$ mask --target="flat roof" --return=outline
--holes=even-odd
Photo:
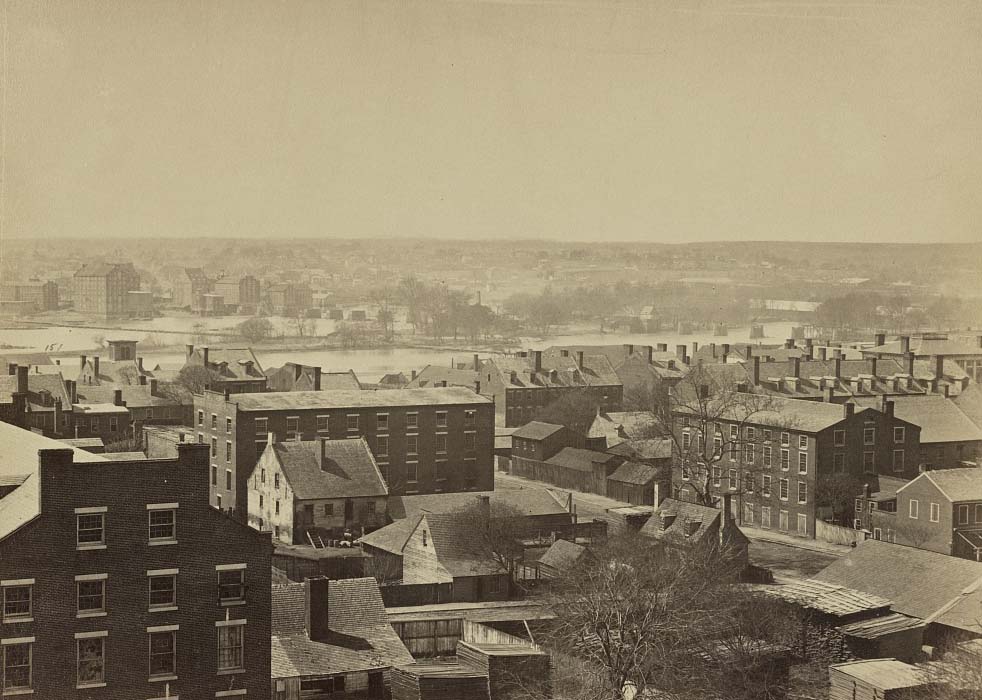
[[[462,387],[425,389],[404,389],[386,392],[351,390],[243,393],[230,395],[229,401],[237,404],[241,411],[256,411],[286,409],[333,408],[376,408],[455,405],[492,404],[491,400]]]

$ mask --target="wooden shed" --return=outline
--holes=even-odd
[[[392,669],[390,678],[391,696],[392,700],[491,700],[488,675],[473,667],[454,663],[413,663]]]
[[[829,669],[829,700],[911,700],[924,696],[936,686],[926,679],[923,671],[917,667],[894,659],[871,659],[831,665]]]
[[[457,647],[457,657],[461,663],[469,665],[487,674],[491,696],[495,700],[517,700],[531,695],[535,697],[551,697],[550,655],[528,643],[524,645],[509,643],[469,642],[461,641]]]

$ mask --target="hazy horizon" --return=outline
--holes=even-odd
[[[13,0],[5,4],[3,238],[56,238],[279,238],[611,241],[661,243],[757,242],[974,243],[982,240],[982,41],[982,7],[979,3],[761,2],[603,2],[592,0],[443,0],[299,2],[41,3]]]

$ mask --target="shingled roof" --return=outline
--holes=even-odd
[[[332,636],[324,641],[311,640],[305,627],[306,611],[304,584],[272,585],[271,658],[272,678],[304,678],[382,669],[411,662],[412,657],[388,622],[377,582],[372,577],[331,581],[328,585],[328,626]]]
[[[268,448],[273,450],[285,478],[292,488],[297,499],[303,500],[333,498],[352,498],[384,496],[388,495],[388,489],[375,460],[364,438],[335,440],[293,441],[274,443]]]
[[[920,479],[926,479],[930,481],[953,503],[965,501],[982,501],[982,469],[974,468],[957,468],[955,469],[931,470],[921,474],[915,479],[900,487],[898,491]]]
[[[982,429],[971,420],[959,407],[955,402],[940,395],[912,398],[894,397],[894,417],[921,427],[920,443],[982,441]]]
[[[563,426],[539,421],[531,421],[515,430],[512,434],[512,438],[518,437],[522,439],[541,440],[546,438],[564,429]]]

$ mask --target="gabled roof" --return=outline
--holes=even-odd
[[[865,540],[814,576],[815,580],[837,584],[892,600],[892,609],[903,614],[982,634],[982,598],[978,589],[982,581],[982,563],[876,540]]]
[[[735,394],[728,398],[726,405],[720,407],[719,413],[721,420],[732,420],[754,425],[781,427],[800,432],[819,432],[846,419],[843,405],[774,396],[763,396],[755,394],[746,394],[746,402],[741,401],[739,395]],[[683,405],[678,405],[674,410],[679,413],[695,413]]]
[[[920,688],[930,683],[930,676],[917,666],[911,665],[892,658],[866,659],[831,665],[829,668],[853,678],[865,684],[881,690],[895,690],[911,688]]]
[[[39,449],[72,449],[75,462],[107,462],[103,456],[90,453],[78,448],[71,447],[61,442],[4,422],[0,422],[0,478],[5,480],[12,486],[16,481],[19,485],[11,493],[0,499],[0,540],[40,514],[38,490]]]
[[[60,372],[40,374],[32,372],[28,374],[28,403],[36,407],[45,407],[46,395],[50,396],[52,402],[56,399],[61,399],[62,405],[65,410],[69,410],[71,402],[69,395],[65,387],[64,379]],[[11,401],[11,395],[17,391],[17,377],[13,375],[0,375],[0,403],[6,403]]]
[[[669,438],[652,438],[646,439],[627,440],[607,449],[608,453],[634,460],[648,460],[671,459],[673,452],[673,441]]]
[[[954,469],[934,470],[921,473],[914,479],[897,490],[901,490],[921,479],[925,479],[931,482],[953,503],[968,501],[982,501],[982,469],[976,468],[958,468]]]
[[[652,537],[657,540],[676,545],[687,545],[705,542],[710,542],[708,538],[718,534],[720,525],[729,529],[725,536],[728,545],[746,545],[750,542],[730,518],[724,521],[721,517],[723,510],[694,503],[668,498],[663,501],[640,530],[641,534]]]
[[[354,371],[350,369],[346,371],[332,372],[322,372],[321,377],[321,390],[361,390],[362,386]]]
[[[620,461],[621,458],[616,455],[577,448],[565,447],[560,452],[545,461],[548,463],[580,471],[592,472],[594,463],[605,464]]]
[[[375,460],[364,438],[335,440],[293,441],[274,443],[267,448],[273,451],[287,481],[293,490],[296,498],[302,500],[337,498],[352,498],[386,496],[388,489]]]
[[[119,386],[132,385],[138,385],[140,376],[151,378],[155,376],[152,372],[141,368],[137,360],[126,360],[112,361],[100,357],[99,371],[96,377],[94,358],[90,355],[86,361],[85,366],[91,370],[99,383],[115,384]],[[81,369],[79,375],[83,374]],[[80,383],[80,387],[84,385]]]
[[[658,467],[644,463],[628,461],[618,467],[608,478],[609,481],[613,481],[635,485],[646,485],[655,479],[658,475],[660,470]]]
[[[171,406],[182,405],[169,396],[151,395],[150,385],[125,385],[121,386],[103,385],[96,386],[82,385],[77,387],[78,403],[82,404],[97,403],[113,403],[115,390],[120,390],[127,408],[141,408],[157,406]],[[185,404],[190,405],[193,401],[189,393]]]
[[[971,420],[959,407],[955,402],[940,395],[931,395],[915,398],[893,397],[895,417],[921,427],[920,440],[921,444],[947,442],[982,441],[982,429]]]
[[[395,520],[416,517],[424,512],[443,513],[469,509],[480,503],[480,498],[487,496],[493,514],[497,507],[521,511],[529,517],[568,514],[566,507],[545,487],[524,486],[516,488],[499,488],[493,491],[391,496],[389,502],[389,516]]]
[[[957,396],[953,400],[960,410],[977,426],[982,427],[982,385],[976,383],[972,383]]]
[[[602,412],[597,414],[587,433],[587,438],[599,438],[603,437],[607,439],[607,446],[611,447],[627,439],[648,438],[655,437],[657,433],[655,418],[650,411],[623,411],[619,412]]]
[[[272,586],[271,669],[273,678],[317,677],[387,668],[412,661],[412,657],[388,622],[377,582],[372,577],[331,581],[328,590],[328,625],[331,635],[326,641],[311,641],[305,628],[306,609],[304,584],[291,583]]]
[[[464,518],[455,513],[429,513],[423,515],[417,529],[421,527],[428,528],[434,550],[438,561],[452,577],[464,577],[488,575],[505,573],[504,568],[494,559],[494,555],[478,530],[480,523],[470,518]],[[404,581],[410,582],[408,576],[404,573]]]
[[[407,383],[405,388],[423,388],[440,386],[445,381],[447,386],[457,386],[475,390],[479,377],[479,373],[473,369],[462,369],[431,364],[423,368],[416,377]]]
[[[422,512],[409,517],[400,519],[388,525],[360,537],[357,541],[363,545],[401,556],[408,541],[422,517]]]
[[[251,348],[245,347],[208,347],[208,368],[217,372],[224,380],[265,380],[266,376],[262,367]],[[204,362],[204,348],[196,348],[186,364],[202,366]]]
[[[982,348],[979,344],[963,339],[943,337],[923,337],[915,336],[910,339],[909,350],[917,356],[935,356],[940,355],[944,356],[961,355],[982,355]],[[879,346],[864,349],[863,353],[902,354],[902,342],[898,339]]]
[[[585,547],[563,539],[557,539],[539,560],[539,566],[550,574],[565,572],[577,564],[588,551]]]
[[[518,437],[522,439],[537,440],[542,440],[564,429],[562,425],[557,425],[539,421],[532,421],[520,427],[511,434],[512,438]]]

